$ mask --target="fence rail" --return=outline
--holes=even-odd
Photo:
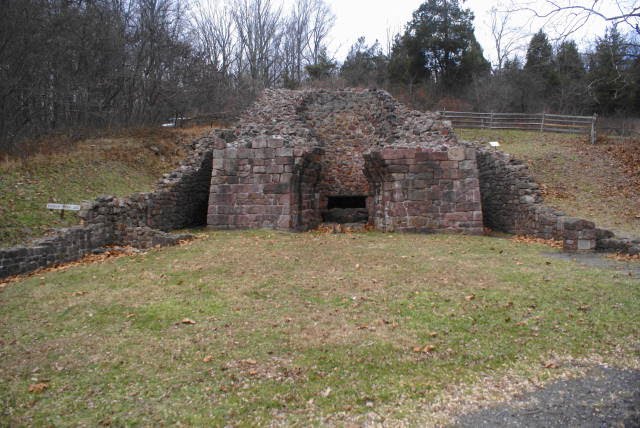
[[[584,134],[590,135],[591,144],[596,142],[596,127],[597,115],[589,116],[580,116],[562,115],[542,113],[536,114],[504,113],[485,113],[467,112],[441,111],[440,112],[444,119],[451,121],[454,127],[463,128],[502,129],[513,129],[533,131]]]

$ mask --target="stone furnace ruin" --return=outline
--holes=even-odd
[[[259,102],[244,114],[236,130],[226,136],[226,141],[215,148],[207,224],[215,228],[273,228],[287,230],[309,230],[324,221],[356,220],[367,221],[379,231],[439,232],[443,231],[480,234],[483,230],[479,177],[475,147],[457,141],[448,124],[433,114],[407,110],[384,91],[298,91],[272,90],[266,92]]]
[[[375,229],[386,232],[445,232],[479,234],[486,228],[508,233],[560,240],[568,251],[613,251],[640,254],[640,239],[615,237],[610,231],[599,229],[590,221],[572,218],[543,204],[540,190],[523,163],[502,152],[481,145],[457,141],[449,123],[434,114],[412,111],[397,102],[386,92],[377,90],[305,91],[267,90],[253,106],[241,116],[233,129],[214,131],[193,142],[190,156],[175,170],[163,176],[153,192],[135,194],[125,198],[103,196],[83,204],[80,214],[82,225],[56,231],[27,245],[0,249],[0,278],[29,272],[40,268],[71,261],[114,245],[144,248],[175,244],[186,237],[167,232],[188,227],[203,226],[220,229],[261,228],[300,231],[311,229],[323,222],[365,222]]]

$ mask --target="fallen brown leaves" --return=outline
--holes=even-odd
[[[423,353],[427,354],[432,352],[435,351],[436,347],[435,345],[427,344],[423,346],[417,346],[413,347],[413,352],[416,353]]]
[[[640,139],[630,139],[621,144],[612,144],[606,147],[606,151],[619,160],[624,166],[624,171],[626,174],[640,178]]]
[[[49,388],[49,384],[45,382],[39,382],[41,383],[31,384],[27,390],[31,393],[38,394],[43,392],[47,389]]]
[[[512,238],[513,242],[527,244],[540,244],[549,246],[555,248],[563,248],[563,242],[560,240],[549,239],[545,239],[528,236],[523,235],[519,235]]]
[[[0,283],[0,289],[1,289],[12,283],[31,277],[41,275],[45,273],[66,271],[71,268],[96,263],[101,263],[111,259],[141,254],[144,252],[133,247],[128,246],[126,247],[117,247],[109,248],[105,251],[99,254],[94,254],[88,255],[76,261],[70,262],[36,270],[30,273],[4,278],[2,283]],[[85,294],[84,292],[77,292],[72,295],[77,296]]]
[[[90,254],[78,260],[41,269],[25,274],[17,275],[5,278],[0,283],[0,290],[12,283],[28,278],[46,273],[65,271],[71,268],[96,263],[102,263],[108,260],[124,257],[128,257],[145,254],[147,252],[131,246],[115,246],[113,247],[107,247],[106,251],[99,254]],[[178,246],[184,246],[192,243],[194,239],[188,240],[182,240],[178,242]],[[200,237],[194,238],[199,239]]]
[[[616,253],[614,254],[610,254],[606,256],[608,258],[619,261],[640,261],[640,254],[637,254],[633,255]]]
[[[327,223],[323,223],[319,226],[313,230],[313,232],[325,234],[331,234],[346,233],[346,234],[367,232],[375,230],[375,226],[368,224],[351,224]]]

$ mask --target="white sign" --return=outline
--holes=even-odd
[[[499,147],[500,145],[500,143],[496,141],[491,141],[493,142],[489,142],[489,145],[492,147]]]
[[[57,210],[80,211],[81,207],[80,205],[68,204],[49,203],[46,205],[46,209]]]

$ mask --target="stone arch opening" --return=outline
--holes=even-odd
[[[322,214],[323,221],[333,223],[369,223],[369,211],[367,207],[367,203],[368,195],[351,195],[347,196],[341,195],[339,196],[329,196],[327,199],[327,210]]]

